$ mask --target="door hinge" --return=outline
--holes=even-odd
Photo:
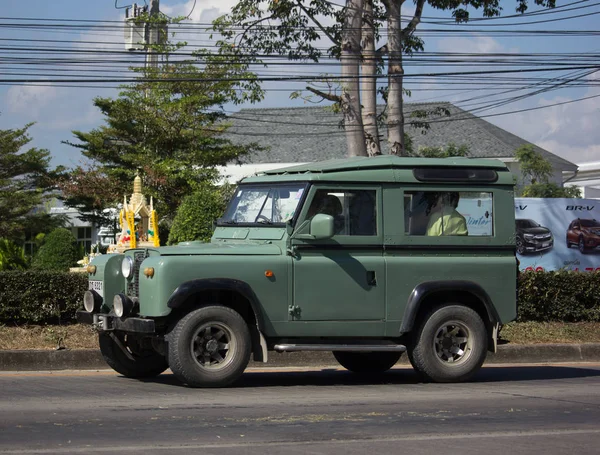
[[[301,308],[298,306],[294,305],[290,305],[288,308],[289,315],[293,317],[294,318],[299,318],[301,314]]]

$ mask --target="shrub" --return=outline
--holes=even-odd
[[[226,197],[223,190],[209,185],[205,185],[201,189],[185,197],[177,211],[170,230],[168,244],[176,244],[180,242],[198,240],[205,241],[209,241],[212,235],[213,229],[213,221],[222,216],[227,204]]]
[[[519,300],[518,322],[535,321],[546,322],[550,321],[579,322],[600,322],[600,275],[596,272],[577,272],[569,271],[535,272],[531,271],[520,274],[518,290]]]
[[[0,323],[51,323],[74,322],[76,310],[82,307],[83,294],[88,286],[87,274],[49,271],[29,270],[27,271],[18,271],[0,272]]]
[[[32,267],[36,269],[63,271],[68,271],[69,267],[74,267],[79,257],[76,239],[68,229],[62,228],[57,228],[48,234],[45,238],[44,244],[40,248],[32,263]]]
[[[82,307],[83,294],[88,287],[87,274],[77,273],[29,270],[27,271],[8,271],[0,272],[0,324],[15,323],[47,323],[74,322],[76,310]],[[556,272],[525,272],[520,274],[519,283],[519,307],[518,322],[534,321],[543,322],[559,321],[568,322],[600,322],[600,276],[596,273],[560,271]]]
[[[23,248],[12,241],[7,239],[0,239],[0,271],[17,270],[23,270],[27,269],[28,265]]]

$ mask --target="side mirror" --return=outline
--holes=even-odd
[[[314,240],[320,240],[327,239],[333,237],[334,233],[334,219],[332,216],[324,214],[316,214],[312,219],[310,223],[310,234]]]
[[[305,220],[292,232],[293,227],[289,223],[288,228],[288,234],[292,239],[303,240],[305,241],[310,240],[322,240],[331,238],[334,234],[334,219],[332,216],[324,214],[318,214],[309,220]]]

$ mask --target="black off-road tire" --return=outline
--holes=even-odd
[[[519,238],[517,238],[516,243],[517,253],[521,255],[524,255],[526,252],[523,240]]]
[[[109,333],[103,332],[99,334],[99,345],[101,353],[106,362],[112,369],[126,377],[137,379],[154,377],[159,375],[169,367],[166,358],[162,355],[150,348],[143,346],[139,338],[133,335],[128,335],[114,331],[112,335],[118,337],[122,346],[126,348],[134,359],[133,360],[127,356],[119,345]]]
[[[587,248],[585,246],[585,241],[583,237],[581,235],[578,242],[578,248],[581,254],[587,254],[588,252]]]
[[[357,352],[333,351],[332,353],[341,366],[352,372],[362,374],[374,374],[386,372],[395,365],[401,356],[402,352]]]
[[[189,313],[180,320],[168,336],[168,360],[170,368],[178,379],[191,387],[225,387],[239,379],[246,367],[250,359],[251,349],[251,341],[249,328],[243,318],[235,311],[227,307],[215,305],[200,308]]]
[[[427,381],[447,383],[468,381],[480,368],[486,358],[488,338],[485,324],[477,312],[470,308],[459,304],[443,304],[435,307],[427,313],[421,321],[411,339],[409,350],[409,358],[416,371]]]

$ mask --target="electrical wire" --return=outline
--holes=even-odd
[[[0,47],[0,85],[15,85],[50,86],[58,88],[116,88],[116,83],[138,83],[190,82],[207,83],[227,81],[240,83],[252,81],[248,78],[214,79],[195,79],[191,77],[168,80],[120,76],[133,73],[126,68],[142,63],[144,54],[115,49],[124,45],[121,41],[114,41],[114,34],[124,32],[123,21],[105,21],[68,19],[14,18],[1,17],[0,30],[6,32],[0,42],[8,44]],[[501,112],[483,113],[517,102],[553,91],[571,88],[599,87],[600,81],[589,77],[599,70],[600,54],[594,52],[532,53],[447,53],[423,52],[404,58],[405,69],[422,68],[404,76],[405,86],[413,90],[443,91],[459,95],[464,87],[468,96],[453,102],[458,106],[478,114],[478,118],[505,115],[572,103],[598,97],[593,95],[533,108]],[[472,36],[477,33],[487,37],[560,37],[577,39],[599,36],[600,30],[548,30],[522,29],[523,25],[553,22],[598,15],[600,11],[589,11],[584,14],[571,15],[573,11],[595,8],[600,2],[579,1],[553,8],[494,18],[473,18],[466,24],[456,24],[454,20],[442,21],[437,18],[424,17],[422,23],[439,27],[423,27],[417,30],[417,36],[428,38]],[[289,92],[298,85],[324,80],[343,81],[341,76],[324,77],[318,70],[340,62],[326,57],[317,62],[305,61],[282,61],[282,55],[255,54],[256,58],[263,59],[273,66],[273,70],[251,66],[258,76],[253,81],[275,83],[277,88],[269,87],[265,91]],[[215,44],[203,43],[203,37],[213,32],[205,29],[212,25],[195,21],[169,26],[171,31],[182,34],[194,33],[188,44],[188,49],[216,49]],[[170,55],[170,63],[181,64],[187,57],[206,56],[207,52],[194,53],[183,51]],[[43,39],[44,36],[81,34],[108,38],[99,40],[81,39]],[[478,67],[477,71],[423,71],[425,67],[458,68],[462,66]],[[28,39],[9,34],[36,33],[36,38]],[[440,88],[421,88],[415,84],[436,83]],[[383,74],[376,77],[379,86],[383,85],[388,76]],[[520,18],[518,22],[506,23],[508,19]],[[273,24],[263,30],[277,30]],[[317,47],[321,52],[326,52],[328,47]],[[187,18],[191,16],[196,6],[195,2]],[[387,37],[387,32],[382,29],[381,38]],[[106,47],[97,50],[89,45]],[[545,17],[541,20],[521,19]],[[443,118],[430,121],[451,121]],[[479,91],[480,95],[474,96],[473,90]],[[222,62],[234,65],[236,61]],[[551,73],[546,78],[541,73]],[[513,25],[521,28],[508,28]],[[68,46],[81,46],[74,49]],[[276,118],[269,121],[276,123]]]
[[[196,1],[198,0],[194,0],[194,2],[192,8],[190,12],[186,17],[186,19],[189,19],[194,10],[196,6]]]

